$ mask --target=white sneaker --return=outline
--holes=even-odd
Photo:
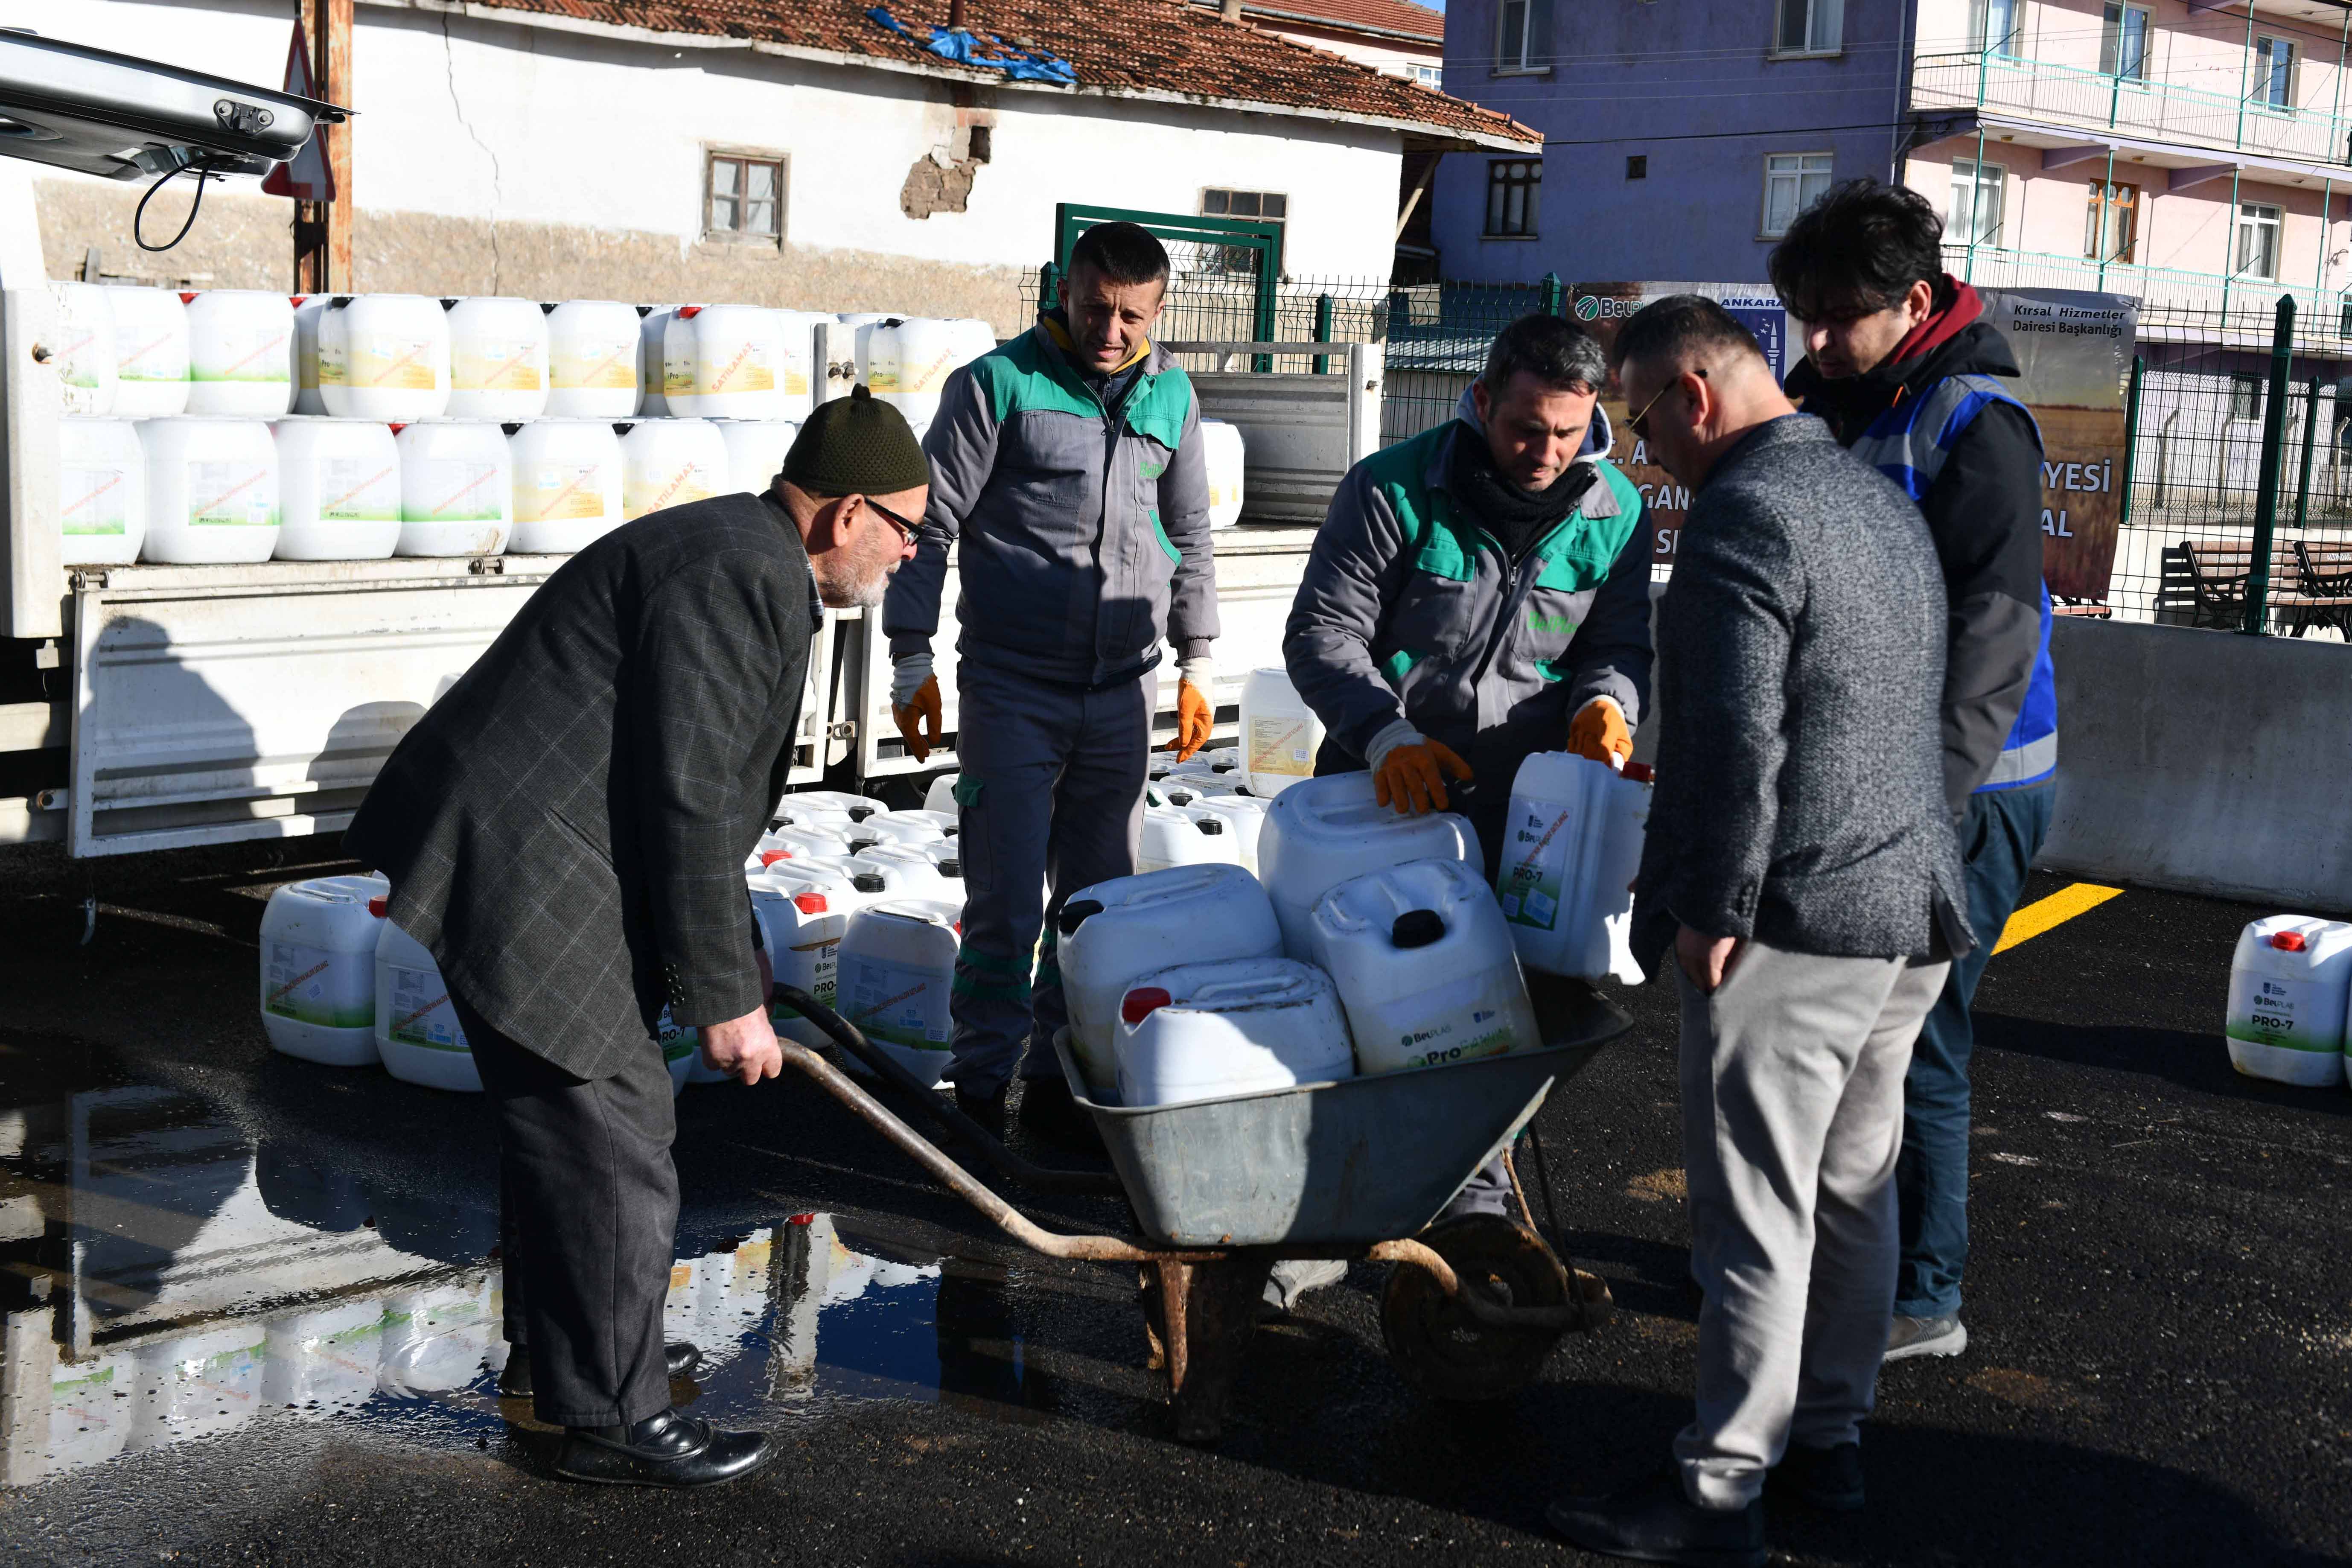
[[[1968,1343],[1968,1330],[1956,1315],[1919,1318],[1897,1314],[1893,1318],[1884,1361],[1891,1362],[1919,1357],[1956,1357],[1964,1352]]]

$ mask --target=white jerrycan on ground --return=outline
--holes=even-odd
[[[1332,974],[1346,1010],[1362,1074],[1449,1065],[1537,1047],[1541,1043],[1535,1014],[1500,910],[1478,869],[1452,858],[1415,860],[1340,883],[1324,895],[1312,911],[1312,957]]]
[[[2297,915],[2277,915],[2252,921],[2242,931],[2232,957],[2225,1027],[2231,1063],[2241,1073],[2309,1088],[2345,1082],[2347,994],[2352,994],[2352,924]]]
[[[1495,889],[1519,957],[1526,967],[1575,978],[1639,984],[1644,976],[1630,954],[1632,882],[1639,868],[1652,784],[1651,769],[1631,763],[1622,774],[1608,764],[1568,752],[1541,752],[1525,759],[1515,778]]]

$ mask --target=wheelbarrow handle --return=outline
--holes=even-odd
[[[1083,1195],[1126,1196],[1125,1190],[1115,1175],[1098,1172],[1065,1171],[1038,1165],[1005,1149],[1000,1141],[892,1058],[877,1048],[856,1026],[801,989],[779,983],[774,996],[806,1017],[845,1052],[908,1096],[911,1102],[979,1152],[1002,1174],[1034,1191]]]

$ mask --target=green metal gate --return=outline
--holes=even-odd
[[[1202,331],[1206,322],[1171,323],[1171,331],[1179,338],[1241,337],[1256,342],[1276,341],[1285,225],[1277,221],[1234,219],[1063,203],[1056,205],[1053,258],[1040,277],[1040,308],[1053,304],[1077,237],[1099,223],[1130,222],[1148,229],[1170,249],[1172,273],[1191,279],[1212,278],[1230,282],[1213,292],[1223,296],[1217,315],[1226,319],[1219,330]],[[1188,294],[1202,292],[1197,284]]]

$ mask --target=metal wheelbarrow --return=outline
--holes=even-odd
[[[1383,1341],[1401,1374],[1424,1394],[1449,1400],[1503,1398],[1533,1379],[1563,1333],[1604,1322],[1610,1300],[1600,1279],[1567,1268],[1537,1232],[1521,1196],[1522,1223],[1486,1214],[1431,1224],[1481,1165],[1508,1148],[1556,1085],[1576,1075],[1631,1019],[1583,983],[1529,974],[1543,1047],[1471,1062],[1160,1107],[1127,1108],[1093,1101],[1063,1037],[1054,1042],[1073,1092],[1099,1131],[1116,1173],[1044,1168],[1013,1152],[823,1003],[783,984],[775,996],[1003,1175],[1036,1191],[1125,1197],[1146,1239],[1052,1233],[1033,1222],[814,1049],[780,1037],[785,1061],[808,1075],[1016,1241],[1047,1257],[1139,1264],[1153,1367],[1168,1373],[1176,1436],[1190,1442],[1214,1439],[1274,1263],[1289,1258],[1367,1259],[1394,1263],[1382,1300]]]

